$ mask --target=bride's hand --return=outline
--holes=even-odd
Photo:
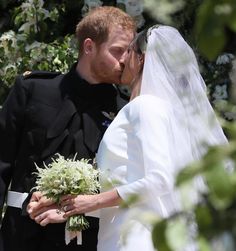
[[[42,226],[45,226],[50,223],[61,223],[66,221],[66,219],[62,216],[64,215],[63,212],[58,209],[57,206],[53,205],[54,206],[44,207],[45,208],[41,211],[38,211],[38,215],[34,218],[35,221]]]
[[[97,209],[98,209],[97,196],[98,195],[80,195],[76,196],[72,195],[66,195],[61,198],[61,202],[60,203],[64,212],[65,212],[64,217],[66,218],[73,215],[77,214],[81,214],[93,211]]]
[[[62,197],[60,203],[64,212],[65,212],[64,217],[66,218],[73,215],[87,213],[99,209],[107,207],[118,206],[122,201],[122,200],[118,193],[116,189],[112,189],[112,190],[93,195],[66,195]]]

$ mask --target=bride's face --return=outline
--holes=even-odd
[[[121,78],[121,84],[130,85],[131,85],[134,79],[138,77],[143,66],[143,55],[136,47],[136,45],[131,43],[129,47],[122,57],[121,62],[124,66],[123,72]]]

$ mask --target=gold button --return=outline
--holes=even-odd
[[[25,71],[23,74],[23,76],[27,76],[31,74],[33,72],[29,71]]]

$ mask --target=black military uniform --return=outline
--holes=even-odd
[[[76,152],[78,158],[94,158],[101,139],[107,127],[111,123],[112,115],[117,113],[127,101],[121,97],[119,91],[111,84],[89,84],[79,76],[75,69],[75,64],[68,74],[41,72],[34,72],[17,77],[16,82],[0,112],[0,202],[2,207],[6,196],[8,187],[11,181],[10,190],[18,192],[30,192],[36,183],[32,173],[36,171],[35,163],[40,166],[44,161],[47,165],[56,152],[66,157],[73,157]],[[24,203],[22,209],[8,206],[2,223],[0,241],[0,251],[41,251],[45,250],[56,251],[68,250],[79,251],[96,251],[98,218],[88,217],[90,228],[83,232],[83,246],[77,246],[75,240],[66,246],[64,236],[65,224],[51,224],[43,227],[31,220],[24,209],[27,203]]]

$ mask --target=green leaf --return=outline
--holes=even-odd
[[[224,19],[221,18],[214,12],[216,3],[210,0],[206,1],[203,2],[198,10],[198,13],[195,25],[195,30],[197,38],[198,47],[202,54],[211,60],[215,59],[222,50],[224,47],[226,41],[225,37],[224,28]]]
[[[217,24],[213,21],[215,25],[213,28],[209,23],[209,27],[205,27],[205,29],[199,34],[198,39],[198,45],[199,49],[205,57],[206,56],[209,60],[213,60],[220,54],[223,49],[226,41],[225,37],[224,30],[223,26],[217,26]]]
[[[202,163],[201,161],[197,161],[193,163],[180,171],[176,179],[176,185],[178,186],[190,180],[197,175],[201,173],[203,169]]]
[[[167,221],[165,220],[162,221],[155,224],[152,232],[152,238],[154,246],[157,250],[159,250],[172,251],[170,247],[169,246],[168,242],[166,238],[166,235]]]
[[[219,164],[219,166],[217,166],[213,169],[211,171],[207,172],[205,176],[207,184],[209,189],[209,193],[210,199],[213,204],[216,208],[221,210],[222,209],[226,208],[231,204],[233,199],[234,199],[235,190],[235,186],[236,185],[232,184],[232,180],[230,174],[225,170],[224,166],[223,166]]]
[[[199,251],[212,251],[211,249],[208,241],[205,237],[201,236],[198,238],[198,241]]]
[[[211,212],[207,205],[198,205],[195,210],[196,221],[198,225],[199,231],[202,233],[207,233],[208,231],[212,226],[213,221],[212,217]]]
[[[82,215],[72,215],[74,216],[70,216],[67,220],[66,225],[66,229],[69,231],[80,231],[85,230],[89,228],[89,223],[86,218]]]
[[[185,218],[180,216],[168,220],[166,231],[166,237],[168,241],[168,243],[171,248],[171,250],[184,250],[188,243],[188,225]]]
[[[236,10],[234,10],[234,12],[230,18],[229,17],[228,25],[231,30],[235,32],[236,32]]]
[[[199,34],[204,27],[206,22],[207,22],[207,18],[212,15],[213,4],[211,0],[205,0],[199,7],[197,10],[197,17],[195,25],[195,30],[196,34]]]

